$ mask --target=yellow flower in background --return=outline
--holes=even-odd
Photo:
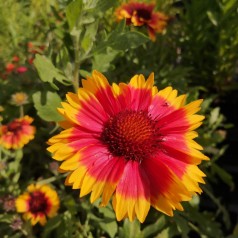
[[[126,19],[126,24],[129,25],[133,25],[137,27],[144,26],[146,26],[150,37],[152,41],[155,41],[156,37],[156,32],[161,33],[165,28],[169,19],[170,18],[163,13],[154,11],[155,7],[155,3],[146,3],[131,1],[131,2],[123,4],[118,8],[117,8],[115,12],[118,21],[119,20]]]
[[[29,125],[33,122],[33,118],[30,117],[26,115],[26,116],[19,118],[15,119],[11,122],[5,125],[0,125],[0,146],[2,146],[7,149],[19,149],[21,148],[34,138],[35,131],[35,127],[31,125]]]
[[[11,96],[11,104],[18,106],[19,106],[29,103],[28,99],[28,95],[26,93],[22,92],[17,92],[19,93],[16,93],[12,95]]]
[[[56,215],[59,208],[60,203],[59,198],[55,190],[51,188],[51,187],[47,185],[32,184],[27,187],[27,191],[21,195],[17,198],[15,203],[16,205],[17,212],[22,213],[23,213],[23,218],[26,220],[30,220],[31,224],[34,225],[39,222],[41,225],[45,225],[48,216],[50,218]]]
[[[104,75],[94,70],[92,76],[82,81],[83,87],[78,89],[78,94],[70,93],[66,94],[67,102],[62,102],[62,108],[58,110],[66,119],[60,123],[64,129],[61,133],[52,137],[48,142],[51,146],[47,149],[53,154],[54,159],[62,162],[59,169],[60,172],[69,172],[65,183],[76,189],[80,189],[80,197],[91,193],[90,201],[94,202],[101,197],[101,205],[105,207],[111,198],[118,221],[128,217],[131,221],[137,217],[141,223],[145,220],[151,206],[172,217],[174,209],[183,210],[181,202],[190,200],[194,194],[202,192],[198,183],[204,183],[203,179],[205,175],[197,166],[203,160],[209,159],[201,153],[202,147],[193,140],[199,135],[194,130],[200,126],[204,117],[196,114],[200,109],[201,100],[197,100],[188,104],[185,103],[186,95],[177,96],[177,90],[168,87],[160,91],[154,85],[154,77],[152,73],[146,81],[143,75],[135,75],[128,84],[123,83],[110,85]]]

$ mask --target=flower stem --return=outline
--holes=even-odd
[[[80,65],[79,54],[79,42],[80,34],[78,34],[73,36],[74,52],[75,60],[74,64],[73,77],[72,83],[74,88],[74,91],[77,93],[79,85],[79,69]]]
[[[24,228],[26,229],[22,229],[23,234],[25,234],[27,238],[35,238],[35,236],[33,234],[32,227],[29,221],[26,221],[24,225]]]
[[[20,117],[23,117],[24,115],[24,110],[23,105],[20,105],[19,110],[20,108]]]

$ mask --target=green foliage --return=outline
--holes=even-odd
[[[59,69],[55,68],[51,61],[49,60],[45,57],[40,55],[36,55],[36,57],[34,61],[34,64],[38,72],[40,77],[43,82],[47,82],[51,84],[51,85],[54,89],[58,90],[58,88],[54,82],[55,79],[61,83],[65,85],[69,85],[70,84],[66,77],[63,74]]]
[[[59,114],[56,109],[57,108],[61,106],[61,99],[58,95],[58,94],[48,91],[45,96],[45,104],[42,104],[41,102],[43,97],[41,92],[37,92],[32,95],[33,101],[38,114],[43,120],[48,121],[57,121],[55,122],[62,120],[62,118]]]

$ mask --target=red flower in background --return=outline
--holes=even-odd
[[[16,55],[14,55],[12,59],[12,62],[19,62],[20,58]]]
[[[116,10],[116,15],[118,20],[126,19],[126,21],[127,25],[142,26],[146,26],[148,30],[149,36],[153,42],[156,38],[155,33],[161,33],[165,28],[167,24],[169,17],[164,14],[160,12],[154,12],[155,4],[153,3],[149,4],[145,3],[136,2],[132,2],[124,4],[118,8]]]
[[[23,66],[21,66],[16,69],[17,73],[19,73],[20,74],[25,72],[28,71],[28,68]]]
[[[12,63],[7,63],[5,67],[5,69],[8,73],[12,72],[15,68],[15,65]]]
[[[19,149],[21,148],[31,140],[34,138],[35,131],[35,127],[30,125],[34,119],[28,116],[23,116],[25,117],[15,119],[11,122],[6,125],[4,125],[0,126],[0,145],[6,148],[7,149]]]
[[[33,64],[33,62],[35,58],[35,54],[42,54],[46,47],[45,45],[35,45],[31,42],[28,42],[27,44],[28,52],[30,53],[28,57],[28,62],[29,64]]]

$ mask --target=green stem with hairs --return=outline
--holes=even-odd
[[[24,110],[23,105],[20,105],[19,110],[20,108],[20,117],[23,117],[24,115]]]
[[[72,82],[74,89],[75,92],[77,93],[79,85],[79,69],[80,65],[79,54],[79,41],[80,35],[78,34],[75,36],[73,36],[74,51],[75,61],[73,73],[73,78]]]

